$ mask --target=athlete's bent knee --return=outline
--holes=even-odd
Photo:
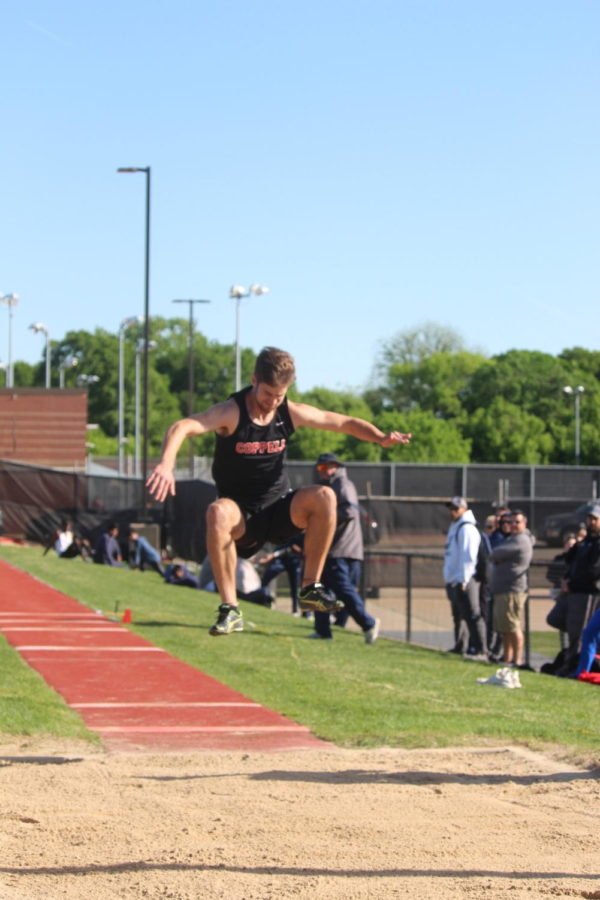
[[[206,521],[208,529],[230,533],[235,526],[234,515],[234,511],[228,503],[224,503],[219,499],[210,504],[206,513]]]

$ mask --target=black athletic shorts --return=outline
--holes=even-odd
[[[276,545],[283,544],[298,534],[300,529],[292,522],[290,514],[290,505],[296,491],[291,491],[270,505],[252,514],[241,507],[245,519],[246,529],[244,534],[236,543],[237,552],[239,557],[246,559],[255,554],[265,543],[270,542]]]

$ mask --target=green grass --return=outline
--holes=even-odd
[[[93,742],[99,742],[98,736],[88,731],[84,725],[79,715],[70,709],[56,692],[51,689],[38,674],[27,665],[13,648],[9,646],[5,638],[0,634],[0,735],[48,735],[59,737],[89,740]]]
[[[165,585],[155,574],[88,565],[75,561],[62,561],[36,548],[2,548],[0,556],[93,608],[109,613],[129,607],[134,615],[131,629],[169,652],[255,700],[311,728],[319,737],[347,746],[429,747],[505,741],[521,742],[530,746],[559,745],[573,753],[598,757],[600,730],[597,713],[599,695],[593,686],[527,672],[521,673],[522,691],[508,691],[476,684],[476,677],[490,674],[494,669],[438,652],[383,639],[368,648],[359,634],[336,630],[334,642],[304,640],[312,627],[304,620],[249,604],[244,605],[246,631],[219,639],[208,636],[218,601],[215,595]],[[22,726],[11,718],[10,699],[0,695],[0,727],[13,734]],[[49,693],[34,681],[29,688],[37,707]],[[48,703],[47,731],[58,710]],[[10,656],[7,668],[23,664]]]

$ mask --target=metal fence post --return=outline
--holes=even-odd
[[[525,631],[524,638],[524,662],[526,666],[530,667],[531,636],[530,633],[530,597],[528,591],[526,598],[524,612]]]
[[[412,555],[408,554],[406,557],[406,642],[411,643],[412,619]]]

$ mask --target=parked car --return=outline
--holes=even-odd
[[[566,535],[571,532],[577,532],[582,523],[585,524],[586,515],[593,505],[597,505],[598,501],[591,500],[580,505],[572,512],[551,515],[544,518],[540,526],[536,531],[539,538],[551,546],[562,546]]]

